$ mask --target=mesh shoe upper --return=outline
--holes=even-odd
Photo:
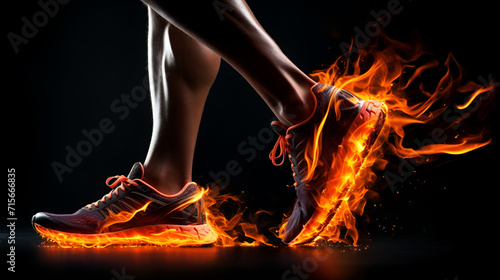
[[[107,184],[113,189],[101,199],[85,206],[72,214],[53,214],[44,212],[36,213],[31,222],[49,229],[72,233],[90,234],[116,231],[140,226],[169,224],[178,225],[197,225],[206,223],[200,187],[194,183],[188,183],[178,194],[170,196],[161,193],[143,181],[143,168],[140,163],[136,163],[127,177],[123,176],[115,176],[107,179]]]
[[[282,234],[283,241],[289,243],[300,234],[305,224],[310,220],[317,208],[317,200],[326,185],[331,166],[324,163],[330,163],[339,146],[363,108],[364,101],[348,91],[325,85],[319,84],[310,89],[316,101],[316,109],[309,119],[297,125],[288,128],[276,120],[270,124],[280,136],[270,155],[272,162],[276,165],[282,165],[287,154],[292,168],[297,198],[293,211]],[[311,147],[316,142],[319,147],[317,165],[308,163],[306,159],[306,147]],[[321,129],[321,134],[316,140],[315,131]],[[275,161],[280,157],[284,158],[279,163]]]

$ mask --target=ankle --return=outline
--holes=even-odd
[[[295,125],[296,125],[308,120],[313,114],[315,110],[316,106],[316,102],[315,98],[311,92],[310,87],[296,95],[298,97],[293,100],[288,100],[287,105],[282,106],[282,111],[278,117],[279,121],[289,127]]]
[[[167,168],[160,168],[150,164],[144,164],[144,181],[152,186],[163,194],[170,195],[178,193],[185,185],[187,183],[191,181],[191,178],[186,176],[180,176],[178,172],[172,172]]]

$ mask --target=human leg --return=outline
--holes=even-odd
[[[350,185],[346,182],[339,186],[337,180],[344,180],[336,171],[345,167],[344,160],[353,153],[360,159],[348,167],[352,169],[351,175],[355,177],[385,123],[384,105],[380,101],[363,100],[352,93],[328,85],[318,85],[293,64],[284,54],[255,18],[249,8],[243,0],[230,0],[208,1],[186,0],[179,3],[165,0],[142,0],[150,7],[180,29],[209,47],[235,68],[252,86],[269,106],[279,120],[271,124],[280,135],[277,144],[269,156],[275,165],[281,165],[287,155],[290,160],[297,194],[297,200],[290,218],[280,230],[280,236],[286,242],[292,244],[306,243],[314,239],[328,224],[339,207],[323,202],[334,200],[340,202],[347,199]],[[351,135],[357,135],[356,145],[351,148]],[[280,162],[275,161],[283,156]],[[338,193],[336,187],[341,189]]]
[[[127,176],[116,176],[108,178],[105,183],[113,189],[100,199],[81,208],[73,214],[56,214],[40,212],[33,216],[32,225],[42,236],[63,246],[103,247],[113,244],[123,244],[146,243],[161,245],[201,245],[214,243],[217,237],[207,222],[202,198],[203,192],[199,185],[191,181],[191,169],[197,133],[206,97],[217,73],[220,61],[219,57],[201,44],[170,24],[149,9],[149,63],[150,85],[153,110],[153,132],[150,146],[144,167],[141,163],[135,163]]]
[[[330,209],[321,209],[316,202],[330,197],[323,196],[326,181],[325,168],[331,166],[331,158],[355,126],[374,120],[383,120],[383,115],[374,103],[366,102],[332,87],[317,86],[311,91],[314,82],[291,63],[257,22],[244,2],[235,0],[216,1],[225,11],[221,20],[220,9],[213,15],[207,15],[207,2],[196,2],[185,0],[173,6],[165,1],[153,8],[175,25],[225,59],[246,78],[266,102],[281,122],[272,122],[281,134],[277,146],[281,151],[277,155],[277,147],[273,151],[273,164],[281,156],[288,156],[292,164],[298,199],[283,234],[283,241],[293,244],[308,242],[325,226],[332,217]],[[101,218],[106,226],[108,218],[124,209],[144,209],[137,205],[140,199],[149,212],[159,213],[153,208],[164,207],[166,212],[169,204],[161,201],[175,197],[181,198],[189,190],[188,200],[172,210],[176,215],[165,221],[182,230],[193,224],[199,225],[208,232],[201,237],[197,228],[198,239],[203,238],[202,243],[213,243],[213,237],[204,222],[203,209],[191,205],[201,205],[199,188],[192,184],[186,184],[178,196],[170,196],[159,193],[150,185],[152,176],[169,173],[160,168],[159,172],[145,172],[138,162],[127,177],[118,175],[115,181],[108,181],[113,190],[106,196],[71,215],[57,215],[39,212],[33,219],[34,226],[50,227],[54,230],[77,231],[76,237],[80,237],[82,231],[93,233],[102,229]],[[168,133],[176,130],[176,122],[167,127],[168,120],[175,121],[175,110],[170,114],[159,114],[155,124],[165,124],[155,128],[147,161],[153,163],[154,156],[161,155],[159,163],[170,153],[161,144],[168,141]],[[159,90],[152,94],[154,115],[163,110],[172,111],[170,100],[180,97],[165,90],[160,94],[162,89],[169,87],[168,79],[170,74],[162,74],[169,67],[159,66],[150,80]],[[317,144],[319,138],[326,147],[315,149],[321,158],[328,158],[317,167],[305,161],[305,154],[311,143]],[[147,229],[156,229],[156,221],[140,218],[145,215],[140,211],[133,221],[121,223],[125,226],[146,224]],[[341,114],[343,118],[329,118],[325,125],[321,120],[327,117],[333,99],[336,107],[330,111]],[[97,228],[81,228],[81,218],[89,219],[89,223]],[[313,235],[304,233],[303,228],[312,229]],[[169,59],[153,60],[160,65]],[[178,176],[179,181],[186,180],[187,176]],[[214,8],[216,2],[210,2],[208,7]],[[164,4],[169,7],[168,11],[161,10]],[[151,197],[151,201],[145,201],[144,197]],[[198,210],[198,214],[194,215],[193,208]],[[157,203],[152,207],[148,207],[149,203]],[[179,144],[174,141],[170,143],[174,146]],[[374,130],[374,138],[379,132]],[[185,137],[193,137],[192,133]],[[168,53],[164,50],[158,53]]]
[[[205,102],[210,88],[217,74],[220,63],[220,57],[199,42],[175,27],[150,8],[148,9],[149,19],[148,52],[149,78],[153,112],[153,131],[149,149],[144,165],[145,171],[145,180],[159,190],[167,194],[177,193],[186,183],[191,181],[192,164],[197,134]]]
[[[300,122],[308,118],[314,110],[314,101],[310,93],[310,89],[315,83],[286,57],[278,46],[260,25],[249,8],[244,1],[237,0],[219,1],[178,1],[144,0],[146,4],[177,27],[206,45],[240,72],[265,101],[280,121],[289,126]]]

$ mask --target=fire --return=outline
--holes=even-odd
[[[117,214],[113,213],[113,212],[108,210],[108,214],[109,216],[106,220],[104,224],[102,226],[100,230],[100,233],[107,232],[109,231],[109,227],[113,225],[130,221],[138,212],[145,211],[150,203],[152,202],[150,201],[143,206],[135,211],[132,212],[122,211]]]
[[[204,195],[204,202],[207,208],[206,216],[209,224],[217,235],[218,237],[215,246],[250,246],[267,245],[272,246],[268,239],[259,231],[258,227],[254,221],[246,221],[243,217],[245,210],[243,199],[233,194],[219,194],[216,186]],[[221,209],[221,205],[231,201],[237,204],[237,210],[228,220]],[[255,217],[260,214],[265,213],[271,215],[271,213],[265,210],[261,210],[256,212],[253,216]],[[239,241],[239,236],[253,239],[253,242]]]
[[[340,233],[338,225],[342,225],[346,227],[349,233],[356,242],[357,238],[357,233],[354,227],[355,218],[350,211],[358,211],[364,207],[364,195],[367,191],[363,184],[364,180],[368,174],[363,171],[368,169],[374,162],[377,157],[375,153],[367,154],[365,149],[368,145],[367,141],[370,139],[370,135],[377,124],[375,119],[374,121],[365,123],[357,128],[351,135],[347,135],[339,147],[335,155],[328,174],[327,182],[327,186],[321,194],[315,197],[318,204],[317,212],[312,223],[308,223],[301,234],[294,241],[291,245],[300,244],[308,240],[313,239],[319,235],[333,241],[338,241]],[[314,163],[319,164],[317,160],[308,158],[308,155],[317,156],[319,153],[320,145],[313,143],[309,149],[306,148],[306,158],[309,170],[314,170]],[[280,226],[280,236],[286,225],[286,221]],[[373,146],[380,147],[380,140]],[[387,111],[387,107],[382,107],[383,111]],[[316,133],[319,134],[321,130],[318,129]]]
[[[367,122],[345,138],[336,153],[327,176],[327,185],[323,194],[316,197],[319,209],[317,216],[295,241],[296,245],[315,236],[314,245],[321,240],[357,244],[358,234],[355,224],[357,215],[362,215],[366,202],[365,194],[376,179],[374,169],[383,170],[388,162],[384,155],[395,155],[402,158],[420,158],[441,153],[456,155],[465,153],[487,145],[492,140],[486,139],[483,132],[469,133],[463,129],[451,136],[447,133],[471,115],[470,106],[487,98],[494,88],[493,80],[488,86],[465,80],[465,71],[450,53],[444,64],[446,72],[431,91],[420,77],[428,71],[438,68],[440,63],[434,59],[428,58],[429,54],[418,41],[404,43],[390,39],[382,35],[377,42],[360,50],[354,59],[341,57],[328,69],[314,72],[312,76],[320,83],[333,85],[338,88],[347,90],[366,100],[377,100],[383,103],[382,108],[386,115],[382,131],[369,152],[365,151],[370,134],[377,123]],[[217,246],[241,246],[272,245],[254,222],[244,220],[243,200],[235,195],[210,193],[216,188],[206,189],[186,203],[204,199],[207,221],[212,231],[202,241],[195,235],[170,228],[146,227],[134,229],[133,234],[125,234],[121,231],[115,232],[107,231],[111,225],[128,221],[141,211],[147,210],[148,204],[132,213],[110,213],[110,218],[103,226],[101,231],[107,235],[86,235],[62,233],[34,225],[41,235],[65,248],[77,246],[97,248],[120,244],[125,245],[148,244],[164,246],[177,246],[213,243]],[[330,102],[325,118],[316,129],[314,139],[306,149],[305,157],[310,171],[307,178],[327,175],[313,173],[316,166],[320,164],[321,131],[327,117],[339,118],[336,102]],[[434,128],[442,141],[409,147],[406,132],[410,127],[424,125]],[[221,205],[230,201],[235,202],[239,207],[228,220],[221,209]],[[280,236],[287,222],[286,217],[279,228],[278,235]],[[448,112],[460,112],[456,118],[449,118]],[[252,242],[238,241],[241,236],[255,240]],[[262,211],[251,215],[256,215],[270,212]]]
[[[68,233],[46,228],[35,223],[34,225],[37,231],[46,239],[56,243],[63,248],[83,247],[90,248],[102,248],[114,245],[122,245],[126,246],[147,244],[161,246],[196,246],[215,242],[217,235],[212,231],[203,227],[195,225],[191,226],[184,226],[182,231],[177,230],[175,226],[167,225],[156,225],[139,227],[127,230],[111,231],[108,229],[113,225],[123,223],[131,220],[137,213],[145,211],[151,202],[132,212],[122,211],[116,214],[108,210],[109,216],[100,228],[99,233],[93,234]],[[203,198],[208,189],[201,189],[203,190],[172,211],[182,208]],[[198,234],[201,230],[205,233],[202,239]]]
[[[38,232],[45,238],[50,241],[57,243],[60,247],[65,248],[83,247],[88,248],[103,248],[116,245],[129,246],[146,245],[169,246],[175,247],[180,246],[193,246],[202,245],[215,240],[216,236],[212,234],[200,239],[193,234],[185,232],[180,232],[175,229],[164,226],[152,226],[137,228],[131,233],[121,231],[105,234],[107,235],[66,233],[48,229],[39,225],[35,225]]]
[[[415,84],[425,72],[438,67],[439,63],[433,59],[422,62],[428,53],[419,42],[403,43],[381,36],[378,42],[360,50],[355,59],[340,57],[329,69],[314,72],[312,76],[322,84],[331,84],[338,88],[347,90],[366,100],[377,100],[385,104],[383,109],[386,114],[385,125],[369,154],[363,154],[369,134],[375,124],[369,123],[358,128],[352,135],[345,137],[334,158],[328,174],[327,186],[322,195],[316,195],[320,213],[312,224],[303,230],[295,245],[316,236],[315,241],[324,240],[357,244],[358,234],[355,225],[355,215],[362,215],[366,202],[365,195],[368,187],[376,181],[375,173],[371,170],[372,166],[383,169],[387,163],[384,154],[390,154],[405,158],[427,157],[435,154],[444,153],[456,155],[465,153],[489,144],[491,140],[485,138],[482,132],[469,135],[465,131],[453,137],[446,137],[446,131],[470,115],[463,113],[457,118],[447,123],[439,120],[445,112],[465,110],[482,94],[492,92],[494,87],[492,82],[488,85],[482,85],[469,81],[465,81],[465,71],[450,54],[445,62],[446,74],[441,78],[433,91],[429,91],[422,81],[416,88]],[[443,143],[433,143],[413,148],[404,146],[406,134],[404,130],[411,125],[428,125],[435,128],[435,132],[443,136]],[[315,167],[321,163],[318,157],[321,148],[320,137],[323,121],[316,130],[315,140],[310,142],[306,150],[306,158],[310,172],[308,178],[312,178]],[[325,118],[338,116],[328,116],[337,105],[331,101]],[[280,227],[280,235],[286,224],[285,218]],[[458,77],[454,78],[453,68],[458,69]],[[463,98],[467,95],[464,102],[457,104],[457,99]],[[330,223],[324,225],[331,218]]]
[[[242,246],[271,245],[265,236],[261,234],[254,223],[245,222],[242,218],[244,210],[239,210],[228,220],[219,209],[222,204],[229,201],[236,201],[240,206],[244,202],[236,196],[228,194],[222,195],[212,193],[208,188],[203,188],[199,193],[172,211],[180,209],[192,203],[202,199],[206,207],[205,214],[207,218],[208,230],[204,227],[192,226],[193,232],[186,232],[186,225],[181,233],[175,226],[159,225],[140,227],[125,231],[109,231],[111,226],[129,221],[139,213],[145,211],[151,202],[146,203],[143,207],[132,212],[123,211],[116,214],[110,211],[108,212],[109,216],[102,226],[97,234],[88,234],[68,233],[46,228],[37,224],[34,225],[38,233],[47,240],[55,243],[64,248],[84,247],[89,248],[103,248],[116,245],[127,246],[148,245],[177,247],[178,246],[194,246],[212,243],[218,246]],[[244,236],[253,239],[253,242],[238,241],[238,226]],[[205,231],[206,236],[201,238],[196,234],[201,230]]]

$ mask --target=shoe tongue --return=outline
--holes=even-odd
[[[272,129],[279,135],[284,136],[286,135],[287,129],[285,126],[278,121],[273,121],[271,124]]]
[[[127,174],[127,178],[132,179],[130,180],[137,179],[142,179],[143,177],[143,167],[141,163],[140,162],[136,162],[132,167],[132,168],[128,175]]]

